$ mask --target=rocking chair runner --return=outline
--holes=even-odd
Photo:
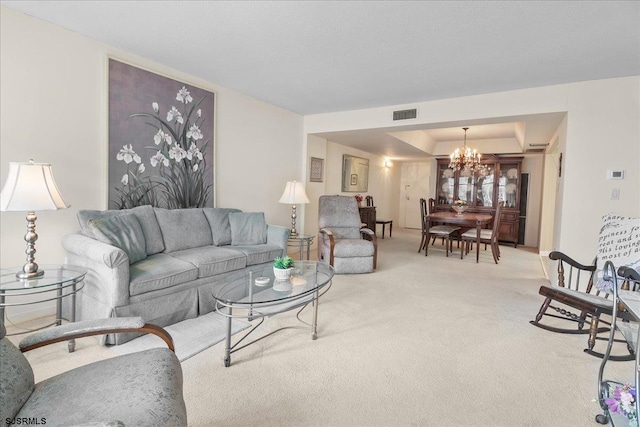
[[[598,333],[610,331],[610,322],[603,320],[600,315],[612,315],[614,303],[609,295],[594,288],[594,280],[596,269],[596,260],[590,265],[583,265],[561,252],[554,251],[549,254],[550,259],[558,261],[558,287],[541,286],[538,293],[546,298],[534,320],[529,322],[533,325],[554,332],[573,334],[588,334],[587,348],[584,352],[603,358],[603,354],[593,350],[595,345]],[[578,324],[573,328],[562,328],[540,323],[544,316],[558,318]],[[616,356],[610,356],[610,360],[633,360],[633,349],[628,347],[630,355]],[[617,311],[618,319],[628,320],[628,313],[624,311]],[[623,289],[629,289],[629,284],[627,280],[623,285]],[[569,267],[568,276],[565,268],[565,263]],[[588,321],[589,327],[585,331],[584,326]],[[606,327],[600,327],[600,323],[605,323]],[[551,313],[549,309],[553,310],[559,314]],[[552,304],[554,301],[562,306]],[[577,313],[571,312],[573,308]]]

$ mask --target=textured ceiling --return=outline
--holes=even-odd
[[[640,74],[640,3],[636,1],[409,1],[343,1],[237,2],[215,1],[1,1],[3,5],[67,28],[81,34],[301,114],[321,113],[409,103],[546,85]]]
[[[395,105],[564,83],[640,74],[640,1],[232,1],[149,1],[0,1],[0,4],[64,27],[91,38],[300,114],[331,112]],[[526,152],[550,140],[565,113],[554,113],[459,123],[447,123],[319,134],[334,142],[402,161],[446,154],[462,140],[462,126],[470,126],[468,142],[483,152],[505,153]]]

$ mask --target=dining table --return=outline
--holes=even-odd
[[[492,222],[493,218],[491,214],[464,212],[459,214],[455,212],[440,211],[428,215],[430,223],[441,223],[445,224],[471,228],[475,227],[477,231],[476,244],[476,262],[479,263],[479,258],[481,229]]]

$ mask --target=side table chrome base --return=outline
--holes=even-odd
[[[44,271],[40,270],[41,271],[30,272],[26,272],[23,271],[15,274],[18,279],[25,280],[35,279],[44,276]]]

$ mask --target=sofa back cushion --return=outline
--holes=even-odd
[[[209,223],[212,234],[213,244],[217,246],[230,245],[232,241],[231,230],[229,222],[229,213],[237,213],[242,211],[238,209],[226,208],[203,208],[203,212]]]
[[[231,245],[250,245],[265,244],[267,241],[267,225],[264,217],[264,213],[260,212],[243,212],[239,213],[229,213],[229,220],[232,240]]]
[[[146,254],[150,255],[164,251],[164,244],[162,235],[153,207],[146,205],[130,209],[101,211],[95,210],[80,210],[77,215],[82,233],[89,237],[95,238],[93,233],[88,224],[89,220],[98,219],[131,213],[135,215],[139,222],[144,234],[146,250]]]
[[[145,239],[141,226],[136,216],[132,213],[126,213],[124,214],[98,219],[93,219],[88,222],[89,227],[93,233],[95,239],[119,248],[123,250],[128,256],[130,265],[147,258]]]
[[[9,341],[5,336],[6,331],[2,319],[0,319],[0,353],[2,357],[0,364],[0,423],[4,425],[5,420],[13,419],[20,409],[29,398],[34,389],[34,375],[31,366],[22,352]]]
[[[177,209],[171,210],[159,208],[154,208],[159,225],[162,232],[165,248],[165,252],[171,252],[203,246],[212,245],[213,241],[210,226],[201,208],[185,209]]]

